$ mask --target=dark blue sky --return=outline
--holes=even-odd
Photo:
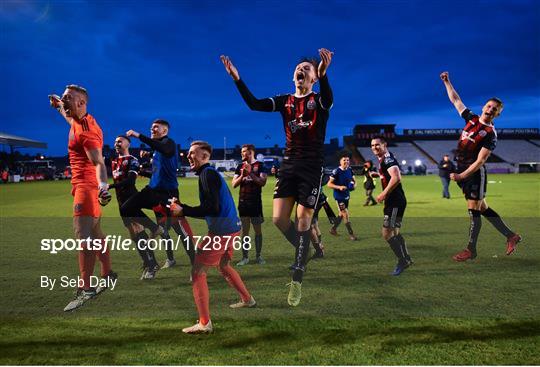
[[[478,111],[486,99],[495,95],[505,100],[505,110],[496,123],[498,127],[539,127],[540,118],[540,1],[244,1],[95,1],[4,1],[0,3],[1,40],[0,59],[1,90],[0,131],[48,142],[47,155],[61,155],[66,153],[68,126],[48,105],[47,95],[53,92],[61,94],[67,83],[84,85],[90,93],[89,110],[103,127],[106,143],[112,144],[115,136],[131,128],[147,133],[152,120],[161,116],[172,123],[171,137],[184,146],[188,144],[187,138],[204,139],[221,148],[224,135],[229,145],[251,142],[260,145],[285,144],[280,115],[251,112],[244,104],[219,60],[220,53],[228,54],[238,67],[242,77],[257,97],[264,97],[293,91],[292,71],[301,56],[316,55],[317,48],[326,47],[336,52],[328,73],[335,98],[326,139],[350,134],[355,123],[396,123],[398,128],[461,127],[461,122],[448,100],[439,76],[440,71],[448,70],[452,80],[466,105]]]

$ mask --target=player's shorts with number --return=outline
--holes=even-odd
[[[400,201],[402,202],[386,203],[383,210],[384,214],[383,227],[386,228],[401,228],[403,218],[406,207],[406,202]]]
[[[464,180],[458,181],[458,185],[462,190],[464,194],[466,199],[473,200],[481,200],[486,197],[487,187],[487,169],[483,166],[468,178]],[[457,169],[461,172],[466,169]]]
[[[297,202],[305,207],[315,209],[321,188],[323,174],[323,170],[322,166],[316,163],[293,163],[284,161],[279,172],[280,174],[276,181],[274,192],[274,199],[279,198],[294,197]]]

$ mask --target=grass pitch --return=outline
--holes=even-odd
[[[265,188],[263,200],[265,215],[263,255],[268,263],[240,268],[241,275],[258,302],[256,309],[230,310],[227,305],[236,300],[236,295],[214,270],[209,274],[210,304],[215,333],[207,336],[189,336],[181,334],[181,328],[193,324],[197,316],[191,292],[188,261],[181,248],[175,253],[180,266],[160,271],[155,281],[139,281],[139,259],[136,251],[117,251],[112,253],[113,267],[120,277],[116,288],[89,302],[74,313],[61,312],[73,294],[73,289],[56,286],[52,291],[40,287],[40,276],[77,276],[77,253],[63,252],[53,255],[40,250],[41,238],[72,238],[70,186],[68,182],[36,182],[0,186],[0,237],[1,241],[0,360],[1,364],[268,364],[540,364],[539,264],[540,174],[526,175],[490,175],[487,201],[509,225],[525,237],[515,255],[504,256],[505,241],[485,219],[478,244],[479,256],[474,262],[454,263],[450,257],[466,245],[468,226],[465,202],[456,185],[451,185],[452,200],[442,200],[440,181],[437,176],[403,177],[408,203],[402,231],[416,264],[399,277],[388,276],[396,262],[388,246],[380,237],[382,206],[362,207],[364,196],[360,189],[352,193],[350,208],[353,226],[360,238],[357,242],[348,241],[342,225],[340,238],[328,235],[329,225],[323,211],[320,218],[327,258],[310,263],[304,281],[302,303],[294,310],[286,304],[292,250],[271,223],[272,179]],[[115,199],[104,210],[103,226],[106,233],[127,236],[118,215]],[[198,202],[196,179],[180,179],[181,200],[192,205]],[[205,234],[204,222],[191,219],[190,223],[197,234]],[[165,252],[156,252],[161,261]]]

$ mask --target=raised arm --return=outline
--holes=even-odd
[[[146,144],[153,150],[155,150],[163,154],[167,157],[172,157],[175,153],[175,145],[174,141],[166,137],[161,140],[156,140],[146,136],[140,133],[139,138],[142,142]]]
[[[332,107],[333,103],[333,93],[329,84],[326,72],[332,60],[333,52],[323,48],[319,49],[319,53],[321,60],[318,67],[318,74],[319,82],[320,86],[321,104],[324,109],[328,110]]]
[[[461,116],[462,113],[466,108],[457,92],[454,88],[450,81],[448,72],[444,72],[440,74],[440,77],[444,84],[449,98],[451,102]]]
[[[48,96],[51,107],[55,108],[60,114],[68,123],[68,124],[72,125],[73,121],[72,118],[67,116],[65,111],[64,109],[64,105],[61,99],[58,95],[53,94]]]
[[[271,98],[257,99],[251,92],[245,84],[240,78],[238,71],[228,56],[222,55],[221,54],[220,58],[227,72],[235,82],[235,84],[248,107],[252,110],[266,112],[273,112],[275,109],[275,102]]]
[[[175,143],[170,138],[166,137],[160,140],[153,139],[133,130],[129,130],[125,133],[129,137],[134,137],[140,139],[144,143],[148,145],[153,150],[155,150],[161,153],[167,157],[172,157],[175,153]]]

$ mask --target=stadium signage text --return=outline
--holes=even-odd
[[[461,129],[404,129],[404,135],[459,135],[461,131]]]
[[[462,129],[403,129],[404,135],[411,136],[440,136],[459,135]],[[537,135],[540,133],[540,129],[536,128],[498,128],[497,131],[498,135]]]

